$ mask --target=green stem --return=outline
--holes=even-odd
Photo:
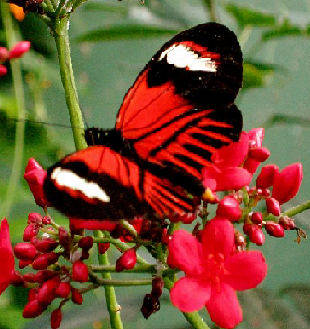
[[[13,163],[4,205],[3,209],[6,216],[9,216],[13,201],[16,196],[16,190],[19,183],[23,167],[24,138],[25,124],[25,106],[23,82],[20,60],[16,59],[10,61],[12,73],[13,86],[16,104],[17,114],[17,119],[15,135],[15,146]],[[13,25],[12,17],[7,3],[1,2],[1,7],[2,19],[4,26],[7,46],[10,50],[16,41],[16,36]]]
[[[210,19],[210,21],[215,22],[216,22],[215,4],[215,1],[213,0],[203,0],[204,4],[205,4],[209,11]]]
[[[123,272],[128,273],[141,273],[150,272],[155,274],[156,272],[156,265],[150,265],[144,264],[146,265],[137,265],[132,269],[128,270],[124,270]],[[91,265],[91,267],[92,271],[97,272],[106,272],[104,271],[111,272],[116,272],[115,266],[111,265]]]
[[[295,207],[293,207],[286,211],[281,215],[286,216],[287,216],[291,218],[297,214],[302,213],[302,212],[307,210],[310,209],[310,201],[308,201],[304,203]]]
[[[69,112],[75,146],[78,151],[87,147],[83,134],[83,127],[84,127],[81,110],[79,104],[72,67],[68,31],[69,16],[67,15],[55,20],[53,30],[59,59],[61,79],[65,90],[65,96],[67,105]]]
[[[110,316],[110,324],[112,329],[123,329],[123,326],[120,315],[120,307],[117,302],[116,297],[115,290],[113,286],[114,285],[106,285],[104,286],[107,305],[107,306]],[[98,253],[98,260],[100,265],[110,265],[108,257],[108,252],[107,252],[103,255],[102,255]],[[101,277],[105,280],[111,280],[111,274],[108,272],[103,272]],[[94,236],[98,237],[102,237],[102,232],[98,231],[94,231]]]

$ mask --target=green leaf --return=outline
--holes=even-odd
[[[244,66],[244,74],[243,89],[254,88],[259,88],[264,87],[267,83],[267,77],[274,73],[275,69],[275,67],[269,64],[257,63],[245,63]]]
[[[276,22],[275,18],[272,14],[268,13],[263,13],[256,11],[250,9],[245,7],[241,7],[231,4],[230,4],[226,6],[226,11],[233,15],[234,17],[237,21],[239,25],[243,26],[247,25],[262,26],[274,26]]]
[[[115,40],[136,39],[153,37],[157,37],[163,35],[168,35],[175,34],[179,32],[178,30],[169,29],[150,25],[140,25],[136,24],[134,25],[120,25],[109,27],[103,27],[99,29],[87,32],[76,38],[75,40],[79,42],[89,42],[110,41]]]
[[[287,22],[286,21],[283,25],[276,27],[275,28],[265,32],[262,35],[262,41],[268,41],[275,38],[291,36],[301,36],[306,34],[307,32],[296,26],[294,26]]]

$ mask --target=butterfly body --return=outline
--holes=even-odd
[[[238,139],[242,128],[242,115],[233,103],[242,83],[242,54],[236,36],[224,26],[216,23],[201,24],[178,34],[165,44],[152,58],[141,72],[133,85],[125,96],[117,117],[115,128],[108,130],[93,128],[86,130],[85,135],[89,148],[70,155],[49,169],[44,188],[48,200],[59,210],[69,216],[90,219],[131,219],[136,216],[162,217],[172,213],[186,213],[194,211],[193,197],[202,195],[201,174],[202,168],[209,165],[211,156],[217,149]]]

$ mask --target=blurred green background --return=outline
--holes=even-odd
[[[99,1],[91,0],[76,10],[71,17],[70,30],[73,64],[81,106],[88,126],[114,127],[115,117],[124,95],[140,71],[161,45],[179,31],[207,21],[214,20],[225,24],[237,34],[244,53],[245,65],[245,76],[244,87],[236,102],[244,115],[244,130],[264,126],[266,130],[264,145],[270,149],[271,155],[266,163],[274,163],[282,168],[294,162],[302,162],[304,170],[304,179],[298,196],[287,204],[284,209],[302,203],[310,199],[310,37],[310,0],[269,1],[265,0],[234,1],[180,0],[148,0],[144,6],[139,1],[131,0],[119,2],[115,0]],[[23,39],[32,41],[32,51],[22,59],[26,108],[29,120],[26,124],[22,170],[31,156],[46,168],[63,156],[74,151],[74,147],[64,95],[60,80],[54,42],[46,26],[32,13],[18,24]],[[261,249],[266,257],[268,265],[268,274],[259,291],[239,294],[244,306],[245,320],[238,328],[310,328],[310,252],[309,241],[303,240],[301,244],[294,243],[295,232],[287,232],[285,238],[279,239],[267,236],[266,242]],[[10,73],[0,79],[0,214],[9,218],[13,243],[20,241],[29,212],[40,211],[36,206],[25,182],[20,177],[10,208],[7,194],[15,148],[16,108]],[[180,328],[190,328],[181,314],[169,304],[169,297],[167,293],[163,297],[161,310],[146,321],[141,317],[140,308],[144,294],[149,292],[149,287],[139,288],[118,288],[117,293],[126,329],[143,328],[157,329]],[[89,294],[82,306],[66,305],[61,328],[109,328],[108,316],[104,302],[104,296],[101,289]],[[25,290],[10,288],[0,297],[0,328],[49,328],[49,317],[47,313],[34,320],[24,320],[20,313],[26,301]],[[297,225],[309,232],[310,221],[308,212],[296,216]],[[5,47],[5,34],[2,27],[0,33],[0,44]],[[67,225],[65,220],[59,216],[59,221]],[[34,121],[48,123],[35,125]]]

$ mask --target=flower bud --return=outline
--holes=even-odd
[[[284,237],[285,233],[284,232],[284,228],[278,223],[271,222],[267,222],[265,226],[265,228],[267,232],[270,236],[279,237]]]
[[[42,305],[40,305],[37,299],[36,299],[29,302],[25,306],[22,314],[24,318],[34,318],[40,315],[41,315],[44,310],[44,306],[43,308]]]
[[[41,287],[39,289],[37,298],[40,304],[46,305],[50,305],[52,301],[56,298],[56,292],[55,292],[59,284],[59,282],[58,282],[50,280],[48,281],[43,283]]]
[[[0,76],[5,76],[7,73],[7,68],[3,65],[0,64]]]
[[[22,286],[24,282],[23,276],[17,271],[14,270],[11,275],[10,280],[10,284],[14,285],[15,286]]]
[[[251,148],[248,155],[251,159],[253,159],[259,162],[263,162],[267,160],[270,155],[270,151],[265,147],[254,147],[256,148]]]
[[[55,271],[47,270],[42,270],[38,272],[37,272],[35,276],[35,278],[36,282],[41,283],[42,283],[58,275],[59,273]]]
[[[265,238],[264,234],[262,230],[258,225],[254,224],[252,224],[247,234],[249,237],[250,241],[254,243],[259,246],[260,246],[265,242]]]
[[[179,222],[179,221],[185,224],[190,224],[197,218],[197,214],[195,213],[186,213],[182,214],[172,214],[168,215],[168,218],[172,223]]]
[[[93,244],[93,238],[90,236],[87,236],[83,237],[79,240],[78,245],[80,248],[87,249],[87,250],[91,248],[92,248]]]
[[[60,282],[59,285],[56,290],[56,296],[60,298],[67,298],[69,295],[71,291],[71,286],[69,282]]]
[[[48,206],[50,206],[49,205],[45,197],[43,189],[43,184],[47,174],[39,164],[32,158],[30,159],[29,159],[28,163],[25,169],[24,179],[26,180],[33,195],[35,199],[36,204],[41,207],[44,208]]]
[[[57,309],[53,311],[52,310],[51,317],[51,329],[58,329],[60,326],[62,319],[62,313],[60,308]]]
[[[28,224],[34,223],[33,224],[41,225],[42,223],[42,215],[38,213],[29,213],[28,218]]]
[[[126,250],[122,255],[116,262],[116,271],[119,272],[124,270],[125,269],[133,269],[137,261],[136,251],[135,248],[131,248],[131,249]]]
[[[284,229],[285,230],[290,230],[295,228],[295,224],[294,220],[286,216],[282,217],[279,218],[279,223]]]
[[[9,54],[8,50],[4,47],[0,47],[0,62],[5,62],[7,59]]]
[[[50,225],[51,223],[51,218],[48,216],[44,216],[42,219],[42,224],[45,225]]]
[[[267,212],[273,214],[275,216],[279,216],[281,211],[280,210],[280,205],[278,201],[274,198],[266,198],[266,202]]]
[[[69,246],[70,242],[70,237],[68,232],[65,228],[61,227],[59,227],[59,244],[65,248],[66,250]]]
[[[19,262],[19,268],[22,269],[31,264],[33,261],[32,259],[24,260],[25,259],[20,259]]]
[[[22,57],[24,53],[28,52],[30,49],[30,42],[28,41],[19,41],[21,42],[17,42],[13,48],[9,53],[9,59],[14,59]]]
[[[110,243],[98,243],[98,251],[100,254],[104,254],[109,248],[110,247]]]
[[[35,242],[35,246],[38,251],[44,253],[50,252],[55,249],[58,245],[58,242],[51,238],[47,238],[42,240],[37,239]]]
[[[20,243],[16,244],[14,248],[14,252],[15,256],[19,259],[27,260],[34,259],[36,255],[36,248],[32,244],[24,242],[25,243]]]
[[[217,218],[224,218],[234,222],[234,221],[238,221],[241,217],[242,213],[241,209],[240,209],[238,201],[233,197],[231,196],[225,196],[220,202],[217,208],[216,215]]]
[[[25,231],[24,229],[23,240],[26,242],[30,242],[31,239],[37,235],[39,230],[38,229],[37,225],[33,223],[30,223],[30,224],[26,226]]]
[[[254,212],[253,212],[251,216],[251,221],[256,224],[261,224],[263,220],[263,216],[262,213]]]
[[[76,289],[72,289],[71,294],[72,301],[76,304],[81,305],[83,301],[83,297],[81,293],[77,290]]]
[[[37,300],[38,290],[38,288],[33,288],[29,290],[28,297],[28,302],[30,302],[34,300]]]
[[[72,269],[72,277],[73,281],[80,282],[87,282],[88,280],[88,269],[87,265],[80,261],[78,261],[74,263]]]

